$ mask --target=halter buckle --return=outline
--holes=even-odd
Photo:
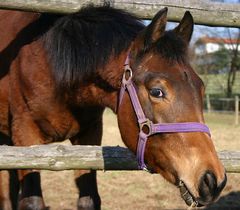
[[[148,136],[152,134],[152,122],[148,119],[144,120],[146,121],[140,122],[139,121],[140,132],[142,132],[146,135]]]
[[[125,86],[129,81],[131,81],[133,75],[132,70],[129,65],[125,65],[124,68],[124,72],[122,82]]]

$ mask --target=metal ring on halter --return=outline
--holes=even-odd
[[[131,79],[133,75],[131,68],[130,69],[127,65],[125,68],[125,70],[123,75],[123,79],[122,83],[125,84],[127,84],[130,80],[131,82]],[[128,72],[129,75],[127,75]]]
[[[140,131],[141,131],[148,136],[150,136],[152,133],[152,122],[148,119],[146,119],[146,121],[139,123]],[[145,131],[147,130],[148,132]],[[144,129],[145,127],[146,129]]]

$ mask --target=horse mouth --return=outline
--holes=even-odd
[[[179,187],[180,193],[182,198],[188,206],[193,207],[198,207],[202,206],[194,197],[188,189],[182,180],[180,180],[178,187]]]

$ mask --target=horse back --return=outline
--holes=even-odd
[[[0,38],[1,36],[0,43],[0,48],[1,52],[5,48],[15,39],[16,39],[17,34],[25,27],[38,18],[39,18],[40,15],[37,13],[22,12],[18,11],[0,10],[0,28],[4,30],[0,30]]]

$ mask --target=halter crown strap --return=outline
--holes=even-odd
[[[144,162],[144,153],[147,140],[148,137],[154,134],[161,133],[166,133],[189,132],[202,132],[206,133],[210,135],[210,131],[208,127],[202,123],[194,122],[169,123],[161,123],[155,124],[145,116],[141,105],[139,101],[137,93],[132,80],[132,70],[129,64],[129,60],[127,57],[124,67],[124,73],[120,92],[119,97],[119,106],[120,106],[126,89],[129,94],[131,102],[133,106],[135,113],[137,117],[140,130],[138,139],[137,152],[137,158],[139,169],[148,170]],[[147,133],[142,130],[146,127]]]

